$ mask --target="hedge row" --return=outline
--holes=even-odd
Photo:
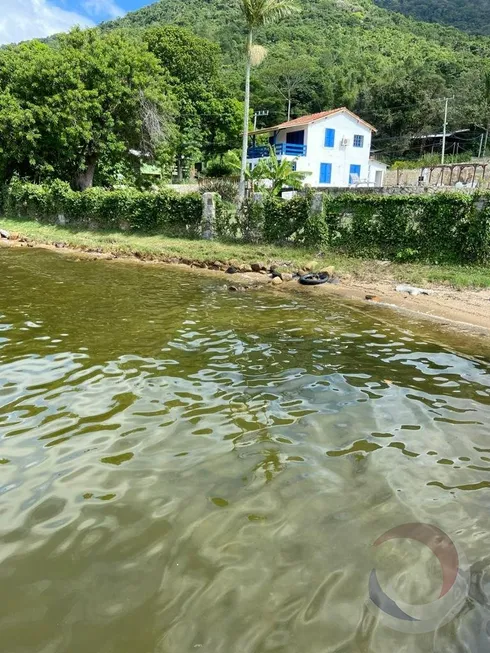
[[[415,260],[436,263],[490,263],[490,194],[442,193],[427,195],[397,196],[359,195],[348,193],[337,196],[326,196],[324,202],[324,217],[329,230],[329,245],[333,248],[355,255],[403,261]]]
[[[5,191],[3,213],[10,217],[24,217],[47,222],[62,222],[69,225],[103,229],[128,229],[147,232],[156,232],[168,235],[194,237],[198,236],[202,214],[202,203],[199,193],[182,195],[171,192],[152,193],[129,189],[107,190],[100,188],[92,188],[82,192],[72,191],[67,183],[57,181],[48,186],[26,183],[14,180]]]
[[[320,247],[328,245],[328,228],[323,215],[313,215],[311,208],[313,193],[308,193],[304,195],[298,195],[287,201],[276,197],[266,196],[260,202],[249,200],[244,206],[244,210],[235,214],[235,223],[225,221],[233,214],[224,215],[219,222],[219,231],[226,236],[234,231],[228,226],[233,223],[235,227],[235,237],[248,241],[281,244],[290,244],[307,247]]]
[[[255,227],[255,240],[277,243],[290,243],[309,246],[327,246],[331,249],[357,256],[405,261],[425,261],[435,263],[490,263],[490,194],[438,193],[428,195],[392,196],[346,193],[336,196],[325,193],[320,212],[315,215],[311,213],[312,192],[288,200],[266,199],[258,208],[255,204],[249,208],[248,214]]]
[[[426,261],[436,263],[467,263],[490,264],[490,194],[438,193],[427,195],[390,196],[348,193],[314,198],[313,192],[309,191],[288,200],[265,196],[261,201],[248,201],[242,211],[238,211],[228,202],[218,201],[216,227],[218,238],[275,243],[286,243],[310,247],[326,247],[353,255],[402,261]],[[93,228],[119,228],[191,237],[199,236],[202,217],[202,202],[199,194],[180,195],[172,192],[151,193],[130,189],[108,190],[94,188],[81,192],[72,191],[64,182],[55,182],[48,187],[15,181],[5,191],[3,197],[3,211],[5,215]],[[317,210],[311,210],[314,202]]]

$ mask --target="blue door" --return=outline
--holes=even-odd
[[[332,164],[330,163],[321,163],[320,166],[320,175],[319,182],[322,183],[331,183]]]
[[[354,181],[353,177],[354,175],[357,177],[356,181],[360,179],[361,170],[361,166],[360,165],[352,164],[351,166],[350,164],[349,183],[353,185]]]

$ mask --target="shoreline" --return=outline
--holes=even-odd
[[[275,283],[266,272],[252,272],[249,265],[241,265],[241,271],[228,275],[224,269],[233,262],[214,262],[194,260],[184,257],[166,255],[154,256],[150,255],[146,256],[138,252],[100,251],[52,242],[45,242],[15,234],[15,239],[0,239],[0,245],[4,247],[34,247],[86,259],[128,262],[132,263],[182,267],[197,272],[221,277],[228,285],[238,289],[269,288],[279,292],[305,292],[311,295],[324,296],[332,296],[355,301],[359,305],[368,305],[397,311],[413,317],[425,319],[461,332],[470,332],[482,336],[490,337],[490,289],[475,290],[471,289],[459,289],[433,284],[426,284],[427,289],[432,290],[430,295],[412,295],[395,291],[397,281],[384,274],[378,279],[359,279],[350,274],[338,274],[339,284],[326,283],[318,286],[302,286],[294,279]],[[368,300],[366,296],[373,296],[375,300]]]

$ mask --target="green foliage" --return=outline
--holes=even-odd
[[[33,180],[63,179],[79,189],[91,186],[98,163],[102,160],[120,160],[128,156],[128,149],[133,147],[151,150],[170,136],[173,104],[164,73],[155,57],[132,36],[118,31],[102,35],[96,30],[75,31],[61,35],[51,44],[32,41],[0,50],[0,129],[6,136],[0,149],[0,174],[8,179],[15,173]]]
[[[325,216],[330,236],[330,246],[343,252],[362,256],[403,261],[419,260],[435,263],[490,263],[490,208],[481,209],[480,202],[490,205],[490,195],[473,195],[461,193],[437,193],[433,195],[393,196],[369,195],[359,195],[346,193],[338,196],[325,195]]]
[[[487,0],[446,0],[442,2],[438,0],[375,0],[378,5],[387,9],[401,13],[407,16],[411,16],[419,20],[453,26],[459,29],[480,34],[490,35],[490,7]]]
[[[176,117],[178,132],[176,144],[176,153],[177,168],[181,167],[183,160],[187,164],[221,154],[238,145],[241,131],[242,107],[241,103],[233,97],[223,82],[221,71],[222,64],[219,46],[206,39],[196,36],[188,30],[170,25],[151,27],[143,32],[143,38],[150,52],[156,56],[161,65],[170,75],[170,88],[177,101],[178,111]]]
[[[48,185],[39,185],[13,180],[7,190],[4,203],[4,212],[7,217],[22,217],[34,219],[43,222],[55,222],[61,215],[66,224],[76,227],[87,227],[105,229],[129,229],[137,231],[162,233],[166,235],[194,237],[198,235],[201,222],[202,210],[201,197],[197,194],[182,195],[170,192],[151,193],[138,191],[134,189],[108,190],[94,187],[82,192],[73,191],[66,182],[56,181]]]
[[[263,203],[250,198],[242,202],[239,209],[236,213],[236,219],[238,223],[238,234],[246,243],[258,243],[264,241],[264,227],[265,213]]]
[[[243,207],[239,221],[240,227],[245,240],[249,242],[262,242],[278,244],[293,244],[297,246],[312,247],[321,247],[328,244],[328,227],[322,214],[312,214],[311,207],[312,193],[308,192],[304,194],[298,195],[289,200],[283,199],[273,195],[266,195],[263,201],[248,200]]]
[[[231,241],[237,241],[241,239],[246,240],[243,236],[242,231],[243,225],[241,225],[236,208],[236,203],[218,197],[216,208],[216,212],[215,227],[217,239],[224,242]],[[235,193],[236,198],[238,188],[236,184]]]
[[[248,30],[252,30],[277,21],[300,10],[291,0],[241,0],[240,5]]]
[[[296,196],[289,200],[284,200],[274,197],[270,197],[266,198],[263,208],[264,214],[264,222],[263,233],[265,241],[269,243],[284,243],[289,240],[295,240],[295,235],[301,231],[308,218],[309,212],[309,201],[302,196]]]
[[[225,161],[215,160],[210,161],[206,166],[205,171],[205,176],[212,178],[219,178],[228,177],[234,174],[236,170],[231,164]]]
[[[268,55],[259,68],[251,73],[251,104],[255,109],[269,109],[269,116],[259,119],[259,127],[276,124],[286,119],[288,102],[283,93],[291,86],[292,117],[337,106],[348,106],[379,129],[374,146],[390,159],[400,159],[408,148],[410,135],[440,131],[443,120],[443,105],[438,98],[455,95],[456,99],[450,104],[449,127],[464,127],[473,121],[480,106],[485,106],[485,88],[479,72],[490,57],[490,39],[469,36],[456,30],[429,23],[421,23],[378,7],[369,0],[299,0],[302,7],[301,13],[254,30],[255,41],[267,47]],[[115,25],[144,26],[161,23],[175,23],[191,27],[196,33],[220,43],[227,66],[224,74],[227,85],[237,98],[243,97],[242,76],[244,67],[243,22],[239,4],[224,3],[220,0],[162,0],[120,19]],[[302,62],[299,71],[293,64],[286,70],[286,62]],[[307,73],[297,78],[303,69]],[[463,9],[459,16],[465,20]]]
[[[280,162],[273,147],[269,147],[269,156],[261,159],[252,171],[251,176],[253,180],[267,180],[271,182],[271,186],[262,189],[274,196],[278,196],[285,187],[287,187],[298,191],[302,186],[303,181],[307,175],[307,173],[296,171],[292,161],[283,158]]]
[[[268,195],[261,201],[247,200],[238,216],[229,208],[220,212],[220,234],[227,238],[242,239],[248,242],[262,242],[278,244],[290,244],[312,248],[324,248],[359,257],[388,259],[400,262],[423,262],[439,264],[490,264],[490,194],[438,193],[431,195],[387,196],[371,193],[324,194],[322,209],[318,212],[312,211],[312,190],[288,200]]]
[[[139,183],[139,161],[129,150],[141,152],[144,162],[153,160],[168,178],[176,166],[180,177],[196,162],[220,155],[240,143],[242,105],[224,82],[219,46],[176,26],[152,27],[140,34],[132,30],[76,30],[58,36],[47,43],[34,41],[0,50],[0,128],[4,136],[0,145],[0,178],[8,180],[15,174],[37,183],[59,178],[82,190],[94,184],[114,185],[121,176],[129,183]]]

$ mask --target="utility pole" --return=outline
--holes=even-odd
[[[253,120],[254,124],[254,131],[256,130],[257,126],[257,119],[258,117],[267,116],[269,115],[269,111],[267,110],[261,110],[263,111],[258,111],[254,112]]]
[[[444,122],[443,131],[442,151],[441,158],[441,164],[444,164],[445,160],[446,140],[446,135],[448,120],[447,122],[448,112],[448,105],[449,101],[454,99],[454,95],[453,97],[448,97],[444,98],[445,102]]]
[[[482,154],[483,144],[484,135],[482,132],[480,140],[479,151],[478,158],[481,158]]]

